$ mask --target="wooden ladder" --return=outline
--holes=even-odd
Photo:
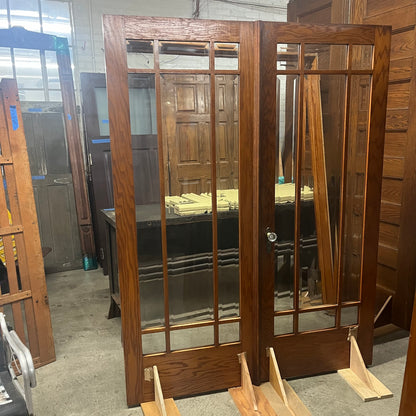
[[[5,313],[7,322],[12,324],[19,337],[29,348],[36,366],[47,364],[55,360],[55,354],[49,306],[39,232],[29,163],[16,81],[12,79],[2,79],[0,83],[0,162],[2,177],[2,183],[0,187],[0,235],[4,248],[5,264],[9,289],[7,293],[0,293],[0,311]],[[9,221],[8,211],[12,215]]]

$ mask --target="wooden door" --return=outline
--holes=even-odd
[[[110,132],[116,221],[122,321],[126,371],[127,401],[131,406],[153,397],[153,384],[144,380],[144,369],[157,364],[165,393],[174,396],[222,389],[239,384],[240,371],[237,353],[246,350],[252,363],[251,339],[255,337],[257,324],[250,305],[254,282],[252,274],[252,228],[250,220],[241,221],[252,217],[253,185],[252,162],[254,125],[251,113],[253,106],[253,72],[242,72],[241,68],[253,64],[250,43],[255,28],[251,23],[180,20],[109,16],[104,18],[105,32]],[[158,144],[158,203],[136,208],[134,200],[134,187],[138,179],[134,172],[130,130],[127,74],[142,74],[155,87],[156,97]],[[208,206],[203,214],[181,217],[165,210],[165,198],[179,197],[184,193],[204,193],[210,192]],[[225,187],[234,192],[241,188],[246,191],[237,197],[238,205],[224,214],[217,209],[217,196]],[[240,85],[245,85],[245,100],[238,100]],[[136,212],[150,220],[136,223]]]
[[[358,325],[358,339],[365,361],[370,364],[372,357],[372,336],[374,315],[376,260],[383,143],[383,130],[386,108],[387,73],[389,54],[389,31],[384,28],[328,26],[279,25],[264,23],[261,38],[261,65],[259,167],[259,270],[261,309],[260,352],[273,345],[284,377],[302,376],[349,367],[349,327]],[[293,178],[285,183],[275,184],[275,168],[280,158],[271,158],[270,154],[283,153],[289,142],[292,150]],[[289,227],[293,239],[288,241],[285,231],[288,225],[283,223],[278,213],[282,203],[293,206],[293,218]],[[266,237],[268,227],[277,233],[278,240],[272,248]],[[267,377],[267,360],[265,354],[260,354],[261,378]],[[276,143],[276,130],[287,136]],[[289,128],[288,121],[294,119],[296,128]],[[273,122],[268,118],[271,112],[277,116]],[[334,52],[338,59],[329,59]],[[279,93],[276,101],[276,85]]]
[[[254,383],[267,379],[266,347],[275,346],[284,376],[303,376],[347,367],[349,359],[348,329],[359,324],[359,341],[367,362],[371,361],[377,231],[380,191],[389,45],[389,31],[383,27],[305,26],[295,24],[201,21],[181,19],[104,16],[108,97],[123,337],[128,405],[134,405],[153,398],[152,383],[145,382],[145,369],[157,364],[165,395],[181,396],[222,389],[240,384],[240,369],[236,354],[245,350]],[[140,73],[155,89],[157,120],[158,203],[136,207],[134,171],[129,108],[128,77]],[[350,297],[344,298],[343,283],[352,277],[343,260],[350,258],[346,238],[353,227],[345,220],[351,180],[346,173],[351,167],[348,143],[357,128],[350,111],[357,99],[352,85],[364,76],[371,84],[367,101],[361,100],[359,105],[368,106],[368,118],[364,130],[364,171],[362,202],[357,208],[363,232],[359,245],[360,277]],[[204,199],[198,211],[180,215],[188,202],[180,197],[186,191]],[[352,56],[370,46],[372,52],[368,66],[358,67]],[[238,202],[225,208],[220,199],[227,194],[238,192]],[[272,239],[274,230],[278,232],[278,244],[268,241],[266,234]],[[327,59],[331,50],[338,51],[336,60]],[[344,96],[333,92],[344,84]],[[291,148],[281,157],[283,143]],[[286,162],[293,166],[283,176]],[[182,207],[172,212],[173,201]],[[333,173],[328,183],[327,165]]]
[[[50,273],[66,270],[82,268],[82,256],[79,235],[77,231],[77,218],[71,169],[65,135],[62,106],[54,106],[49,103],[23,103],[22,109],[26,140],[30,165],[42,247],[48,247],[52,250],[44,259],[45,272]]]

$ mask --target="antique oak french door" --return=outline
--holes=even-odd
[[[237,354],[245,351],[254,383],[267,379],[265,348],[274,345],[285,376],[297,376],[335,370],[348,365],[348,329],[359,324],[359,339],[367,360],[371,359],[378,212],[387,80],[388,34],[378,27],[316,26],[254,22],[237,22],[117,16],[104,16],[107,87],[117,239],[127,400],[129,406],[153,399],[153,384],[145,380],[145,369],[157,364],[165,396],[180,396],[223,389],[240,384],[240,369]],[[150,118],[154,123],[153,134],[157,134],[157,149],[146,149],[154,156],[141,158],[157,162],[156,173],[157,203],[138,204],[135,169],[132,154],[133,130]],[[128,86],[137,77],[149,87],[132,100]]]

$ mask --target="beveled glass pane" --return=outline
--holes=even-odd
[[[337,302],[338,273],[338,235],[340,216],[340,191],[341,187],[345,106],[345,75],[308,75],[305,79],[306,92],[305,97],[305,136],[303,142],[301,204],[301,217],[300,230],[301,238],[300,265],[301,269],[300,282],[300,307],[304,308],[324,304],[333,304]]]
[[[274,318],[274,334],[275,336],[293,333],[293,316],[291,313],[290,315],[276,316]]]
[[[214,341],[214,330],[213,326],[206,326],[200,327],[187,329],[175,330],[170,333],[171,345],[171,350],[179,350],[184,349],[195,348],[204,346],[213,345]]]
[[[238,342],[240,339],[240,323],[238,322],[234,322],[236,323],[224,324],[219,325],[219,343],[221,344],[234,342]]]
[[[60,83],[56,53],[55,51],[45,51],[45,57],[47,74],[48,82],[48,88],[55,89],[59,89],[61,88]]]
[[[2,75],[2,77],[13,77],[13,70],[11,57],[10,48],[8,48],[0,47],[0,72]]]
[[[239,316],[239,209],[238,198],[239,188],[238,165],[239,143],[238,119],[239,115],[238,97],[239,91],[239,75],[216,75],[216,154],[217,162],[216,169],[217,205],[218,217],[217,224],[218,246],[218,286],[219,318]]]
[[[303,313],[299,314],[299,330],[300,332],[316,330],[335,327],[335,323],[336,309],[328,309],[330,310],[316,311]]]
[[[348,45],[313,44],[305,44],[304,55],[304,65],[305,69],[332,70],[346,70],[347,68]]]
[[[106,88],[100,87],[95,87],[94,90],[95,97],[97,109],[98,122],[99,128],[100,136],[109,136],[109,131],[108,108],[108,103],[107,92]]]
[[[365,179],[368,139],[369,110],[371,89],[371,76],[365,75],[352,75],[351,80],[351,90],[348,147],[348,159],[346,185],[346,191],[344,237],[344,254],[342,288],[342,301],[355,301],[360,299],[362,238],[364,209]]]
[[[239,43],[214,43],[215,57],[215,70],[238,70],[239,66]]]
[[[371,70],[373,66],[373,45],[352,45],[352,55],[351,68],[354,70]]]
[[[16,26],[24,27],[27,30],[36,32],[40,32],[40,18],[39,13],[38,2],[31,0],[12,0],[9,2],[10,10],[11,27]]]
[[[69,6],[68,2],[57,1],[53,1],[49,0],[47,1],[42,1],[42,20],[43,32],[49,34],[61,37],[65,37],[68,39],[68,43],[70,46],[72,42],[71,31],[71,24]]]
[[[169,41],[159,41],[159,63],[160,69],[196,69],[209,70],[209,42]]]
[[[132,135],[147,135],[156,134],[157,130],[155,93],[154,76],[145,74],[129,74],[128,78],[129,82],[129,93],[130,115],[131,131]],[[108,103],[106,87],[95,87],[94,90],[97,108],[97,112],[100,136],[109,136]]]
[[[132,134],[132,147],[136,216],[136,223],[138,251],[140,298],[142,328],[156,327],[165,325],[163,269],[161,233],[161,219],[159,171],[158,165],[160,156],[158,149],[157,135],[147,134]],[[133,128],[135,122],[141,126],[149,119],[151,110],[151,100],[142,100],[139,107],[134,100],[134,88],[129,88],[130,96],[130,114]],[[129,87],[143,87],[143,90],[154,89],[155,83],[153,74],[129,74]]]
[[[16,71],[16,75],[19,91],[20,89],[33,88],[40,89],[44,88],[42,76],[40,54],[39,50],[23,49],[14,49],[15,63]]]
[[[168,210],[167,245],[169,292],[169,311],[171,324],[213,319],[213,238],[211,180],[210,102],[210,79],[208,75],[183,75],[163,74],[161,78],[163,137],[165,160],[169,160],[169,166],[165,163],[164,175],[166,202]]]
[[[126,40],[127,56],[127,60],[128,68],[137,69],[154,69],[154,62],[153,41],[139,40]]]
[[[294,70],[299,68],[299,44],[277,44],[277,70]]]
[[[158,353],[166,351],[165,334],[164,332],[156,332],[158,333],[142,334],[142,351],[144,355],[149,354]]]
[[[296,121],[298,109],[297,99],[299,84],[299,77],[291,75],[278,75],[276,81],[276,96],[277,100],[276,117],[276,144],[275,167],[275,231],[277,235],[277,240],[275,244],[270,243],[270,248],[274,247],[275,259],[275,277],[274,304],[275,311],[280,311],[293,309],[294,279],[294,250],[295,228],[295,199],[296,195],[295,186],[295,175],[294,162],[296,158],[296,148],[297,126]]]
[[[355,306],[351,307],[345,307],[341,309],[341,326],[345,326],[356,325],[358,324],[358,306]]]

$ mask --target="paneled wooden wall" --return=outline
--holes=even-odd
[[[354,0],[350,2],[345,0],[290,0],[288,7],[288,20],[306,23],[343,23],[391,25],[393,30],[389,80],[388,104],[384,156],[383,179],[378,257],[378,272],[377,281],[378,297],[381,302],[391,294],[393,298],[390,322],[404,328],[410,328],[413,301],[416,279],[416,216],[413,212],[416,205],[416,119],[416,70],[413,62],[416,51],[416,5],[414,0]]]

